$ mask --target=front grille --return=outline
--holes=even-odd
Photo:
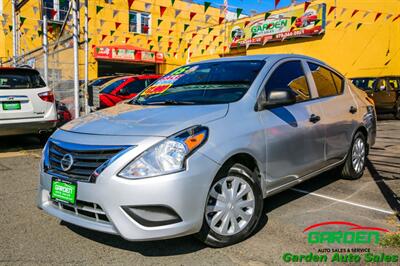
[[[97,222],[101,222],[110,223],[109,219],[108,218],[103,210],[98,204],[94,203],[77,200],[76,205],[71,205],[63,203],[62,202],[52,201],[53,205],[58,208],[71,214],[78,215],[76,216],[80,216],[83,218],[94,220]]]
[[[69,178],[69,180],[89,182],[94,182],[96,175],[94,175],[95,170],[102,166],[106,165],[107,162],[118,153],[127,147],[117,146],[105,146],[81,145],[49,141],[47,166],[45,164],[45,171],[50,174],[59,177]],[[64,170],[61,166],[61,159],[68,154],[72,155],[73,163],[70,169]],[[104,166],[99,169],[104,169]]]

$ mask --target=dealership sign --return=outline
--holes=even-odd
[[[268,42],[275,41],[280,41],[292,38],[301,38],[324,34],[326,22],[326,4],[318,4],[320,5],[309,6],[307,10],[299,9],[292,10],[285,13],[271,15],[266,18],[268,19],[257,17],[250,21],[243,21],[233,24],[230,29],[230,46],[231,48],[254,45],[263,45]]]
[[[97,59],[113,60],[122,61],[136,61],[145,62],[164,63],[164,57],[163,53],[159,52],[155,52],[143,50],[135,47],[126,45],[122,46],[115,45],[117,46],[94,46],[94,57]]]

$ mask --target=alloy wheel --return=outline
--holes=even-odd
[[[357,174],[361,172],[364,168],[365,162],[365,156],[366,152],[365,145],[364,141],[360,138],[357,138],[354,142],[354,144],[352,150],[352,164],[353,168]]]
[[[242,178],[235,176],[231,176],[220,179],[213,185],[209,192],[205,214],[206,220],[211,230],[221,235],[228,236],[235,235],[244,229],[249,223],[254,215],[255,207],[255,200],[254,193],[250,185]]]

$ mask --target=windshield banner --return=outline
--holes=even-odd
[[[326,4],[321,4],[317,5],[309,6],[305,12],[304,9],[296,9],[283,13],[270,15],[265,20],[265,15],[253,17],[250,21],[243,20],[232,25],[229,30],[230,34],[229,36],[230,48],[254,45],[264,45],[268,42],[275,41],[281,41],[292,38],[308,37],[323,34],[325,30],[326,20]]]

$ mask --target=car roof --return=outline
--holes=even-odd
[[[207,60],[199,62],[193,63],[191,64],[204,63],[220,62],[239,61],[260,60],[265,60],[263,61],[271,60],[276,61],[289,58],[298,58],[315,61],[319,62],[321,64],[325,65],[327,64],[318,59],[303,55],[297,54],[259,54],[257,55],[236,56],[230,57],[226,57],[215,59]]]

